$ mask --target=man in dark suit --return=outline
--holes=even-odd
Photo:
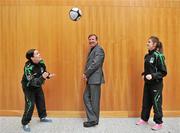
[[[84,127],[91,127],[97,125],[98,125],[99,120],[100,104],[101,85],[103,82],[104,84],[104,77],[102,68],[103,66],[104,58],[105,56],[104,51],[100,45],[98,45],[98,38],[95,34],[91,34],[88,38],[89,42],[90,50],[88,55],[84,73],[83,76],[83,78],[87,81],[86,88],[84,92],[84,96],[83,97],[86,110],[87,117],[88,121],[83,123]]]

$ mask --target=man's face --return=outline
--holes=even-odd
[[[96,39],[96,36],[91,36],[87,39],[89,40],[89,45],[91,48],[96,46],[98,43]]]
[[[36,63],[36,64],[40,62],[42,59],[39,52],[36,50],[34,51],[34,55],[35,56],[31,57],[31,60],[34,62],[32,63]]]

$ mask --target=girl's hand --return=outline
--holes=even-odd
[[[146,75],[146,79],[151,80],[152,79],[152,75],[151,74],[147,74],[149,75]]]
[[[142,79],[144,79],[144,75],[140,77],[142,77]]]
[[[44,72],[42,75],[45,80],[48,76],[50,74],[48,72]]]
[[[54,73],[50,73],[48,77],[50,78],[55,76],[55,74]]]

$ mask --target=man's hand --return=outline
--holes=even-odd
[[[149,75],[146,75],[146,79],[151,80],[152,79],[152,75],[151,74],[147,74]]]
[[[85,74],[83,74],[83,80],[84,78],[87,82],[87,78]]]

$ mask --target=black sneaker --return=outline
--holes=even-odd
[[[41,117],[40,122],[52,122],[52,120],[46,117],[42,118]]]
[[[96,121],[93,121],[89,122],[84,122],[83,125],[85,127],[92,127],[98,125],[98,122]]]
[[[26,132],[30,132],[30,127],[27,123],[27,125],[23,125],[23,130]]]

